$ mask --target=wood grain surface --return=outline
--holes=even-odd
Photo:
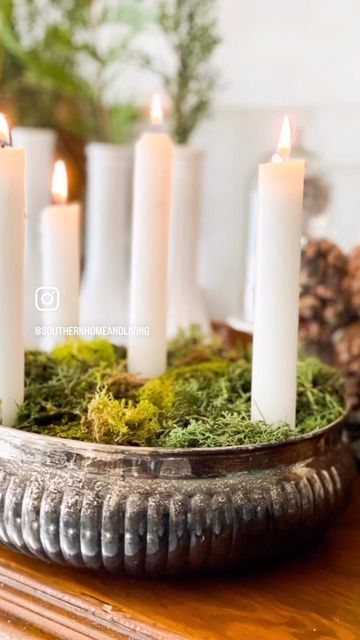
[[[201,578],[169,582],[136,581],[70,570],[31,559],[6,550],[0,551],[0,640],[46,639],[85,640],[105,640],[118,638],[166,640],[186,639],[203,640],[305,640],[312,639],[333,640],[360,640],[360,478],[358,478],[351,505],[335,527],[318,547],[306,555],[246,575],[211,578]]]

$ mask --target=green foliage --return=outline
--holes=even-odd
[[[126,442],[128,437],[128,429],[125,422],[126,407],[125,406],[126,400],[118,401],[104,391],[96,395],[90,402],[88,407],[86,416],[82,417],[81,424],[82,430],[89,440],[109,444]]]
[[[26,361],[27,372],[24,404],[19,408],[17,419],[17,428],[28,428],[39,433],[50,433],[53,426],[67,426],[72,427],[79,424],[81,417],[86,410],[88,404],[102,382],[106,373],[105,367],[92,368],[84,361],[79,360],[76,364],[59,363],[49,355],[47,362],[43,362],[43,371],[49,372],[49,377],[34,376],[34,372],[28,369],[28,357]],[[42,359],[46,357],[41,354],[37,354]],[[38,363],[35,368],[40,373]]]
[[[105,339],[86,342],[74,341],[55,348],[51,354],[34,351],[27,352],[25,360],[25,397],[24,402],[19,408],[17,418],[17,427],[26,429],[40,433],[59,435],[66,437],[84,437],[79,427],[81,419],[86,412],[89,403],[99,389],[103,387],[107,378],[116,364],[115,349]]]
[[[312,358],[300,361],[298,367],[297,428],[285,424],[267,425],[261,422],[253,423],[250,418],[251,362],[244,357],[236,358],[235,352],[226,350],[219,338],[201,344],[201,335],[194,327],[189,335],[181,334],[170,344],[169,355],[171,365],[164,375],[150,381],[127,373],[123,352],[117,350],[105,340],[86,342],[77,341],[57,347],[51,355],[32,351],[26,354],[26,379],[25,402],[19,409],[16,427],[36,432],[111,444],[175,447],[209,447],[275,442],[318,429],[338,419],[344,412],[343,380],[337,372]]]
[[[137,47],[136,36],[150,24],[155,17],[145,0],[104,0],[97,2],[90,0],[48,0],[46,13],[40,0],[0,0],[0,98],[11,102],[15,110],[14,120],[26,126],[50,126],[84,139],[120,143],[128,141],[140,116],[139,110],[128,101],[111,104],[111,89],[128,67],[142,61],[153,70],[154,65]],[[215,0],[158,0],[158,20],[173,53],[175,68],[173,73],[158,71],[173,102],[173,132],[175,140],[180,144],[186,143],[201,120],[209,111],[212,95],[217,83],[217,74],[211,64],[211,57],[219,41],[216,20],[214,16]],[[104,33],[113,33],[114,46],[104,47]]]
[[[146,380],[138,376],[127,372],[125,366],[125,361],[123,361],[109,375],[106,380],[106,387],[109,393],[117,400],[124,398],[136,401],[139,396],[139,391],[143,386]]]
[[[160,0],[159,21],[174,54],[176,67],[174,75],[162,73],[165,86],[173,102],[173,135],[178,144],[186,144],[194,130],[199,123],[209,112],[212,95],[217,83],[217,72],[212,68],[211,59],[215,49],[220,41],[218,34],[216,17],[214,16],[215,0]]]
[[[227,412],[219,416],[210,431],[207,421],[201,420],[191,420],[186,428],[178,426],[176,426],[167,434],[161,439],[161,445],[165,447],[174,448],[186,448],[235,446],[268,443],[271,442],[280,442],[297,434],[287,425],[278,425],[274,427],[260,423],[251,423],[249,419],[232,412]]]
[[[52,356],[57,360],[61,362],[65,361],[70,362],[73,360],[81,360],[94,367],[103,363],[108,365],[110,367],[114,367],[116,360],[116,352],[114,346],[105,339],[98,338],[88,342],[81,340],[73,340],[55,347],[52,352]]]
[[[339,406],[344,412],[345,383],[342,375],[331,367],[325,365],[315,358],[308,358],[298,362],[298,387],[297,410],[297,421],[301,426],[304,433],[319,428],[325,424],[327,420],[331,421],[336,419],[339,412]]]
[[[344,411],[343,381],[337,372],[314,359],[308,359],[298,364],[298,380],[297,415],[295,429],[286,424],[268,425],[262,422],[252,423],[250,415],[251,375],[251,363],[244,360],[233,362],[220,361],[176,370],[174,413],[170,418],[161,438],[161,445],[167,447],[191,447],[240,445],[280,441],[296,435],[304,434],[320,428],[334,421],[341,416]]]
[[[174,407],[175,399],[173,380],[171,374],[170,376],[153,379],[146,382],[139,391],[139,395],[140,401],[149,403],[157,408],[159,415],[163,420],[166,419],[167,415],[171,413]]]
[[[132,445],[149,445],[160,430],[158,416],[159,412],[156,407],[146,400],[140,400],[137,405],[124,399],[115,400],[112,395],[103,390],[94,397],[89,404],[86,416],[81,419],[81,427],[88,440],[107,444]]]
[[[134,36],[144,27],[147,20],[142,0],[133,3],[129,0],[122,0],[120,8],[109,2],[95,3],[90,0],[48,0],[46,16],[38,0],[0,0],[0,91],[4,96],[9,95],[15,100],[18,120],[25,125],[51,126],[80,135],[85,139],[95,139],[119,143],[128,140],[133,124],[139,119],[139,113],[132,104],[127,103],[108,106],[107,94],[114,78],[120,76],[125,65],[135,59]],[[116,29],[116,46],[107,49],[102,46],[104,28]]]

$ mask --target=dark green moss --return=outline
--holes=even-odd
[[[40,433],[56,433],[60,430],[64,437],[68,437],[68,428],[72,437],[79,437],[81,417],[86,413],[88,404],[98,389],[102,388],[106,379],[110,374],[116,361],[115,352],[112,346],[105,341],[95,341],[91,343],[82,343],[75,341],[56,348],[51,354],[33,351],[26,352],[25,365],[25,397],[23,405],[19,408],[16,427]]]
[[[240,350],[226,350],[220,338],[204,341],[195,328],[188,334],[183,334],[169,345],[169,368],[163,376],[149,381],[127,373],[124,353],[103,340],[84,343],[80,341],[57,347],[51,355],[31,351],[26,354],[26,381],[25,402],[19,409],[16,427],[21,429],[64,437],[114,444],[177,447],[225,446],[279,441],[318,429],[336,420],[344,412],[343,393],[343,381],[337,372],[312,358],[300,361],[298,367],[297,424],[295,429],[286,424],[268,425],[261,422],[253,423],[250,418],[251,362]]]

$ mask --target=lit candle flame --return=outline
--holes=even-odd
[[[58,160],[55,164],[52,183],[52,196],[54,204],[65,204],[67,200],[68,196],[68,180],[66,166],[63,160]]]
[[[10,133],[8,124],[6,118],[3,113],[0,113],[0,145],[3,141],[4,142],[8,145],[10,144]]]
[[[151,121],[153,125],[161,125],[163,122],[163,110],[161,100],[159,94],[154,94],[152,99],[151,110]]]
[[[277,154],[282,157],[283,161],[289,158],[291,151],[291,127],[290,122],[288,116],[285,116],[282,124],[277,151]]]

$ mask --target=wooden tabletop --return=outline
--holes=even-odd
[[[359,476],[351,504],[345,514],[319,547],[306,555],[251,574],[219,578],[200,578],[169,582],[135,581],[70,570],[31,559],[6,550],[0,551],[0,640],[47,639],[63,638],[67,640],[103,640],[119,638],[142,640],[194,639],[199,640],[284,640],[290,639],[355,640],[360,638],[360,480]]]

